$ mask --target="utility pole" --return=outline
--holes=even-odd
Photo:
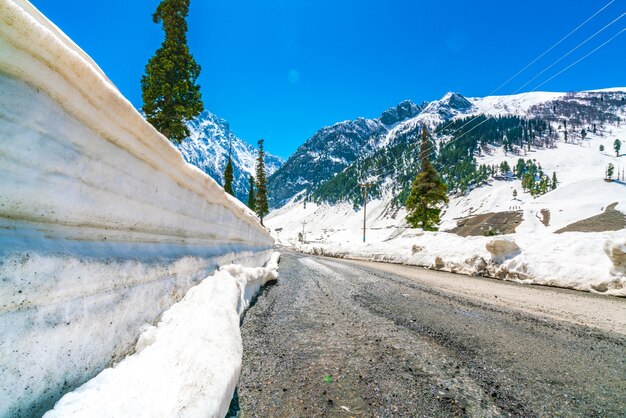
[[[366,219],[367,201],[368,189],[373,186],[373,183],[358,183],[361,188],[363,193],[364,203],[364,208],[363,229],[363,241],[365,244],[366,238]]]
[[[306,221],[302,221],[302,241],[304,245],[305,242],[305,227],[307,222]]]

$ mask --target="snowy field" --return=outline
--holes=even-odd
[[[84,52],[26,1],[0,0],[0,187],[0,343],[0,416],[40,416],[62,396],[134,351],[141,325],[156,323],[163,312],[182,298],[186,292],[221,266],[235,263],[250,267],[263,265],[271,257],[273,240],[250,211],[199,170],[185,163],[179,152],[142,117]]]
[[[226,415],[241,369],[243,347],[239,328],[240,318],[261,286],[278,277],[278,267],[279,253],[275,253],[265,267],[247,268],[240,265],[227,265],[189,290],[183,299],[165,312],[156,326],[145,324],[137,342],[135,353],[126,358],[112,368],[107,369],[76,390],[65,395],[45,417],[212,417],[220,418]]]
[[[407,228],[404,210],[392,210],[388,205],[389,198],[369,202],[367,210],[367,244],[362,243],[363,208],[357,211],[348,203],[331,206],[311,203],[293,202],[271,213],[266,222],[279,242],[306,252],[353,258],[389,261],[469,274],[479,274],[509,280],[562,287],[613,295],[626,296],[626,275],[624,253],[626,249],[626,230],[599,232],[555,232],[575,222],[601,214],[613,203],[620,212],[626,212],[626,182],[604,182],[605,167],[610,163],[614,164],[616,173],[626,169],[626,154],[617,157],[613,151],[613,142],[617,137],[626,142],[626,125],[607,126],[605,130],[596,134],[591,133],[583,140],[576,138],[568,143],[557,141],[557,149],[534,149],[522,155],[506,155],[500,147],[477,159],[479,164],[497,164],[506,161],[513,167],[519,158],[534,159],[550,177],[555,171],[559,182],[557,189],[537,198],[523,192],[520,180],[493,180],[489,185],[472,190],[467,195],[452,197],[442,216],[440,232],[456,228],[458,220],[470,216],[495,212],[520,211],[524,218],[513,234],[497,237],[463,237],[446,232],[431,233]],[[559,97],[560,93],[537,93],[527,96],[513,96],[505,105],[496,99],[470,99],[484,111],[496,105],[489,113],[514,110],[518,105],[520,114],[539,101]],[[508,244],[497,244],[503,240],[513,241],[518,249],[500,254]],[[495,241],[496,255],[487,250],[487,244]],[[551,215],[547,226],[542,220],[546,210]],[[303,231],[307,243],[303,245],[297,241]],[[605,152],[599,152],[600,144],[604,146]],[[512,196],[515,189],[518,197]]]

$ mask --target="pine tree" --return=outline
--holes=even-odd
[[[248,200],[247,205],[251,210],[256,211],[256,206],[255,189],[254,191],[255,185],[255,180],[253,176],[250,176],[249,181],[249,189]]]
[[[557,177],[555,172],[553,172],[552,179],[552,189],[556,189],[558,184]]]
[[[141,79],[143,105],[142,109],[147,119],[156,129],[173,142],[182,142],[190,133],[185,123],[200,114],[203,109],[200,88],[196,83],[201,69],[189,52],[186,35],[187,29],[186,19],[188,12],[190,0],[162,0],[152,17],[154,23],[162,23],[165,34],[163,43],[146,65],[145,72]]]
[[[614,142],[614,147],[613,147],[616,153],[616,156],[619,157],[619,155],[621,147],[621,141],[618,139],[617,138]]]
[[[426,127],[422,126],[421,155],[421,170],[413,181],[410,193],[406,201],[407,216],[406,217],[407,222],[413,227],[420,227],[425,230],[436,231],[440,220],[440,214],[441,210],[437,206],[448,201],[447,192],[447,188],[440,178],[436,170],[428,158],[428,144]]]
[[[613,164],[611,163],[609,163],[607,167],[606,176],[607,179],[612,179],[613,177],[615,168]]]
[[[269,211],[267,191],[267,183],[264,162],[264,157],[265,155],[263,147],[264,140],[262,139],[258,141],[259,151],[256,168],[256,189],[255,210],[260,219],[261,225],[263,225],[263,218]]]
[[[224,190],[231,195],[234,196],[234,192],[232,187],[232,183],[234,179],[233,168],[230,151],[229,153],[228,160],[224,172]]]
[[[503,161],[500,165],[500,171],[503,176],[506,176],[511,170],[509,165],[507,161]]]

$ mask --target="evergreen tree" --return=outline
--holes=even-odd
[[[613,164],[611,163],[609,163],[607,167],[606,176],[607,179],[612,179],[613,177],[615,168]]]
[[[437,206],[448,201],[447,193],[447,188],[440,178],[436,170],[428,158],[428,147],[427,132],[425,126],[422,127],[421,156],[421,170],[413,181],[409,196],[406,201],[407,216],[406,217],[407,222],[413,227],[420,227],[425,230],[436,231],[440,220],[440,214],[441,210]]]
[[[600,145],[599,148],[600,152],[604,152],[605,148],[604,145]]]
[[[509,165],[507,161],[503,161],[500,165],[500,171],[503,176],[506,176],[511,170]]]
[[[587,135],[587,131],[583,128],[581,131],[581,136],[582,140],[586,140],[585,139]]]
[[[180,142],[188,136],[189,132],[185,122],[191,120],[202,112],[203,108],[201,97],[200,86],[195,83],[200,73],[200,67],[189,52],[186,35],[187,29],[186,19],[188,12],[190,0],[162,0],[152,17],[155,23],[162,23],[165,34],[163,43],[146,65],[145,72],[141,79],[143,105],[142,109],[147,119],[156,129],[173,142]]]
[[[616,153],[616,156],[619,157],[619,155],[621,147],[621,141],[618,139],[617,138],[614,142],[614,149]]]
[[[256,168],[256,189],[255,210],[260,219],[261,225],[263,225],[263,218],[269,211],[267,191],[267,182],[264,161],[264,157],[265,155],[263,147],[264,140],[262,139],[258,141],[259,151]]]
[[[224,172],[224,190],[228,193],[234,196],[234,192],[232,187],[232,183],[234,178],[232,161],[231,160],[231,155],[229,151],[228,161]]]
[[[552,189],[556,189],[558,184],[557,177],[555,172],[553,172],[552,179]]]
[[[249,190],[247,206],[252,210],[256,212],[256,200],[254,186],[255,188],[255,180],[253,176],[250,176],[249,181]]]

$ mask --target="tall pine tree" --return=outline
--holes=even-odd
[[[425,125],[422,128],[421,155],[421,170],[413,180],[410,193],[406,201],[407,216],[406,217],[407,222],[413,227],[419,227],[425,230],[436,231],[440,222],[440,215],[441,209],[437,208],[440,204],[448,202],[447,191],[447,187],[440,178],[436,170],[428,158],[428,152],[429,148],[427,131]]]
[[[186,34],[187,30],[186,18],[188,14],[190,0],[162,0],[152,17],[155,23],[162,23],[165,34],[163,43],[146,65],[145,72],[141,79],[143,105],[142,109],[147,119],[156,129],[173,142],[180,142],[188,136],[189,132],[185,123],[200,114],[203,109],[200,87],[196,82],[201,69],[189,51]]]
[[[249,181],[249,189],[248,200],[247,205],[251,210],[256,211],[256,204],[255,189],[254,191],[255,185],[255,180],[253,176],[250,176]]]
[[[232,183],[234,178],[233,170],[233,166],[231,161],[231,157],[230,153],[229,153],[227,165],[226,165],[224,173],[224,190],[231,195],[234,196],[234,192],[232,187]]]
[[[255,210],[260,219],[261,225],[263,225],[263,217],[269,213],[267,190],[267,182],[264,161],[264,157],[265,155],[263,147],[264,139],[259,139],[258,144],[259,148],[256,169],[256,187]]]

